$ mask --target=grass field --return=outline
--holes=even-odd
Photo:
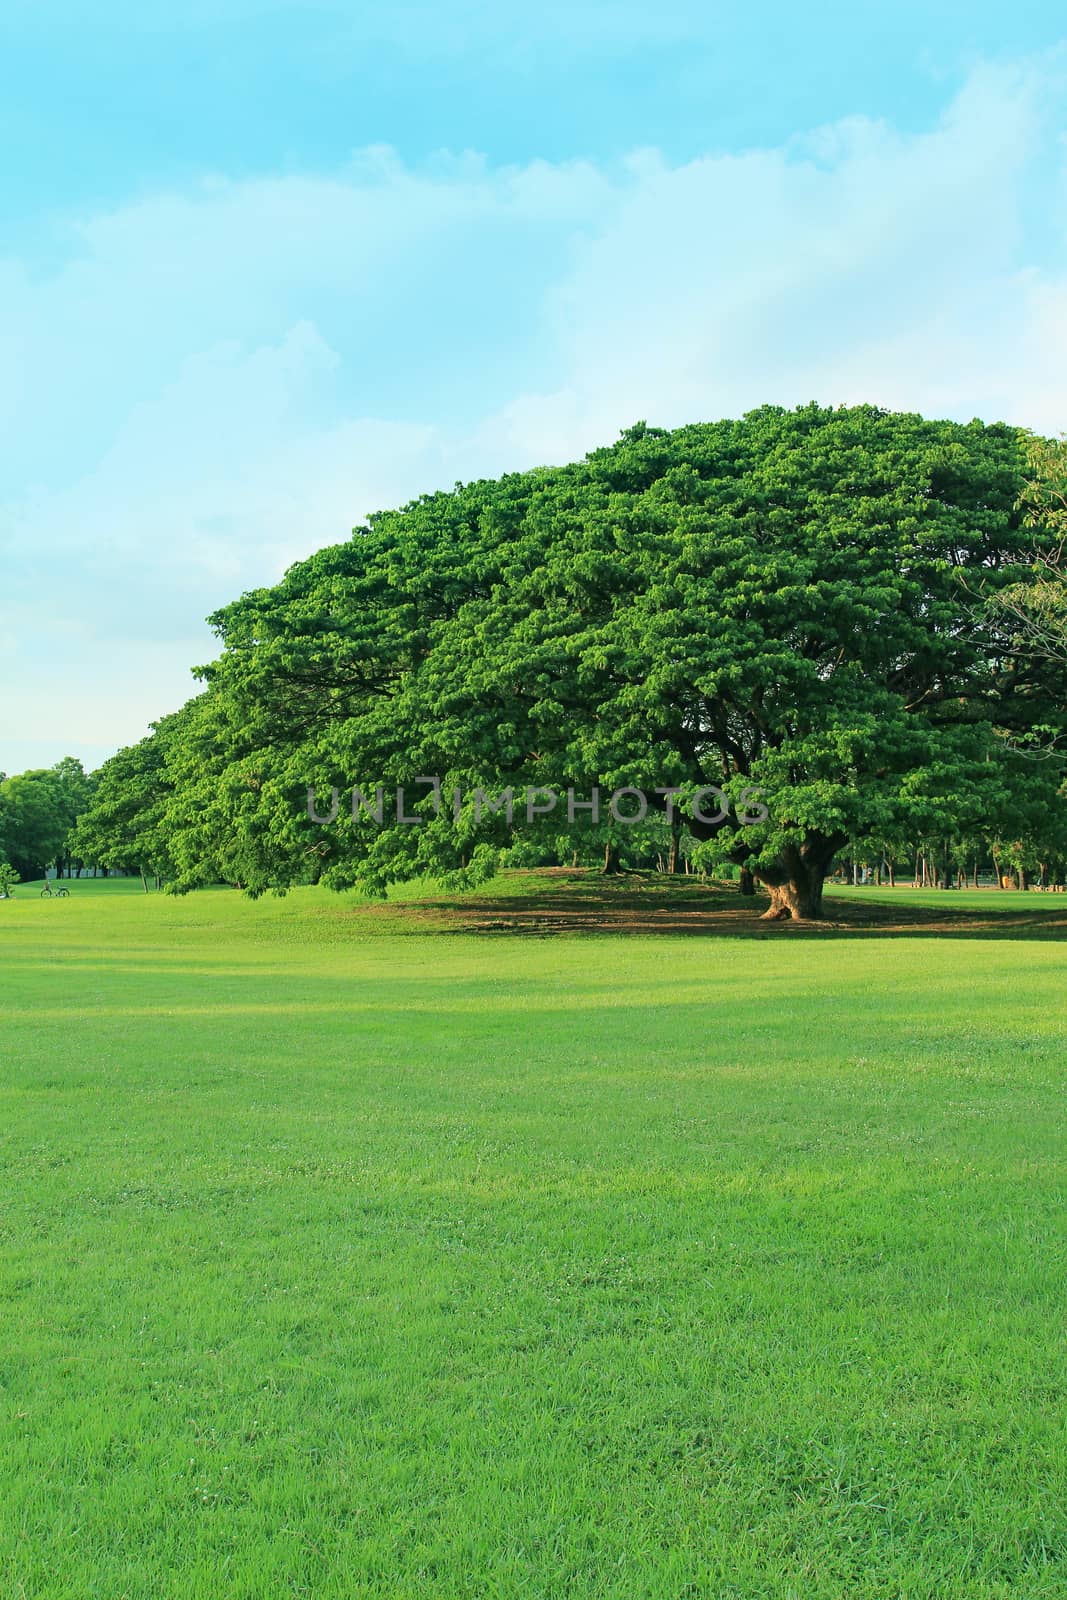
[[[643,890],[505,879],[471,909],[430,899],[376,908],[311,890],[254,904],[224,889],[177,900],[122,883],[74,883],[70,901],[45,902],[26,889],[0,908],[0,1589],[3,1600],[260,1600],[264,1597],[730,1597],[737,1600],[976,1600],[1067,1596],[1066,896],[949,895],[971,919],[933,933],[901,916],[943,918],[944,898],[858,891],[839,900],[841,926],[811,937],[737,923],[750,937],[689,937],[699,886],[646,894],[650,912],[620,919],[628,935],[576,931],[566,912]],[[892,937],[847,926],[857,909],[884,906]],[[532,893],[551,902],[539,921],[522,918]]]

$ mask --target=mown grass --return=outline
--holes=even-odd
[[[828,1597],[1046,1597],[1067,1595],[1064,1150],[1067,946],[1059,939],[752,939],[434,933],[316,890],[254,904],[221,889],[179,900],[82,882],[60,903],[25,895],[0,906],[0,1594],[58,1600],[249,1600],[253,1597]]]

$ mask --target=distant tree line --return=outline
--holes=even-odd
[[[473,884],[504,863],[588,864],[734,875],[742,891],[763,885],[774,917],[819,917],[824,881],[835,867],[949,887],[985,874],[1046,886],[1063,883],[1067,849],[1063,785],[1067,673],[1063,603],[1064,449],[1008,426],[934,421],[866,406],[828,410],[814,405],[666,432],[640,424],[580,462],[461,485],[373,517],[348,540],[292,567],[276,586],[248,593],[211,618],[222,647],[218,661],[197,670],[203,691],[101,767],[76,826],[54,846],[92,862],[131,865],[182,890],[220,879],[256,893],[312,881],[371,889],[423,874]],[[770,812],[760,823],[671,815],[664,800],[639,827],[474,814],[421,802],[422,826],[385,825],[343,812],[332,826],[308,821],[307,788],[410,785],[418,775],[438,776],[445,792],[592,784],[678,790],[680,807],[700,786],[716,784],[733,800],[758,785]]]
[[[71,851],[75,821],[90,808],[96,780],[85,772],[80,760],[68,756],[50,768],[27,771],[10,777],[0,773],[0,865],[10,868],[5,880],[41,878],[50,866],[61,875],[81,868],[84,862]]]

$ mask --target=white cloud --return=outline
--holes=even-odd
[[[1061,231],[1048,223],[1063,192],[1054,108],[1060,66],[978,70],[935,129],[914,136],[859,118],[814,131],[781,148],[672,164],[650,150],[609,171],[581,163],[492,170],[477,156],[443,157],[414,173],[385,150],[364,151],[342,175],[201,184],[194,192],[153,197],[72,226],[68,260],[47,274],[19,261],[0,267],[0,407],[6,412],[0,531],[11,650],[2,670],[24,675],[6,709],[4,740],[48,724],[63,748],[71,682],[91,686],[93,741],[138,737],[147,712],[171,710],[190,690],[186,667],[210,647],[199,618],[247,586],[274,580],[287,562],[341,537],[368,512],[460,479],[578,455],[642,415],[661,425],[739,412],[763,401],[873,401],[945,415],[1001,417],[1056,431],[1067,424],[1067,256]],[[45,645],[35,621],[43,599],[50,618],[76,622],[73,633]],[[144,671],[129,670],[135,640],[152,641]],[[109,669],[111,641],[122,641],[122,672]]]
[[[673,169],[652,154],[640,160],[633,187],[614,222],[584,244],[574,273],[555,292],[555,315],[571,351],[571,379],[579,410],[601,407],[609,395],[614,417],[638,414],[669,422],[745,409],[762,401],[875,400],[933,410],[999,411],[1005,402],[1017,420],[1045,423],[1032,413],[1032,372],[1012,370],[1019,332],[1034,313],[1034,289],[1050,292],[1048,279],[1019,271],[1020,213],[1038,153],[1042,80],[1035,74],[984,71],[977,74],[934,132],[910,138],[857,118],[778,151],[696,161]]]

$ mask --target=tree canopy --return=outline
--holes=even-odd
[[[562,815],[476,814],[475,789],[638,787],[660,813],[673,806],[711,859],[747,866],[770,891],[772,915],[819,916],[823,880],[836,853],[852,841],[1022,835],[1038,808],[1052,805],[1061,774],[1024,761],[1005,734],[1063,718],[1065,671],[1021,659],[1002,617],[973,600],[1032,580],[1034,538],[1017,503],[1025,476],[1025,437],[1008,425],[956,424],[864,407],[828,409],[812,405],[667,432],[639,425],[578,463],[466,484],[373,517],[349,539],[294,566],[276,586],[247,594],[212,617],[223,650],[202,673],[206,691],[141,746],[110,764],[86,829],[97,828],[108,805],[116,850],[124,828],[146,858],[165,852],[180,888],[220,875],[257,893],[313,878],[374,888],[420,873],[479,875],[493,870],[503,850],[566,831]],[[306,792],[403,787],[421,826],[343,809],[331,826],[309,823]],[[693,795],[715,783],[733,802],[726,815],[703,821]],[[464,798],[434,811],[427,776]],[[756,786],[770,814],[754,822],[741,797]],[[146,806],[129,798],[145,781],[155,797]],[[606,823],[582,813],[587,834]]]

